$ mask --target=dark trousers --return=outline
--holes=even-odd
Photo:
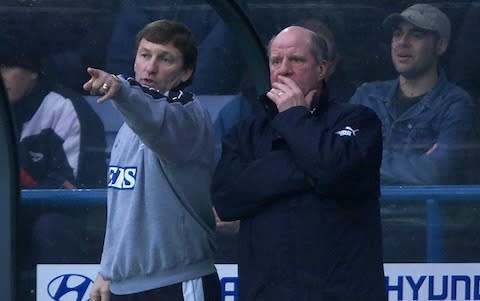
[[[171,285],[151,290],[127,295],[111,295],[111,301],[190,301],[188,300],[184,300],[183,295],[182,283],[179,283]],[[212,274],[208,275],[202,277],[202,281],[204,296],[204,301],[220,301],[221,297],[220,284],[219,279],[217,273]]]

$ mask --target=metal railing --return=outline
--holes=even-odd
[[[381,201],[382,207],[394,204],[399,205],[406,204],[421,205],[425,205],[425,221],[426,243],[425,247],[426,253],[426,261],[431,263],[444,261],[444,214],[442,206],[452,204],[457,204],[478,203],[480,207],[480,186],[470,186],[383,186],[381,190]],[[45,208],[68,209],[84,209],[101,206],[104,207],[106,203],[106,189],[95,189],[87,190],[23,190],[21,193],[21,205],[32,208],[38,207]]]

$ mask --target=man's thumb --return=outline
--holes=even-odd
[[[314,90],[309,91],[305,96],[306,97],[304,97],[307,103],[311,103],[312,100],[314,96],[317,92],[318,91],[314,89]]]

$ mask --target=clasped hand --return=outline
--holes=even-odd
[[[272,87],[268,93],[267,91],[267,96],[275,103],[279,112],[282,112],[292,107],[298,106],[302,106],[310,108],[313,97],[317,90],[314,89],[309,91],[305,94],[303,92],[299,87],[296,82],[289,78],[284,76],[278,76],[279,81],[272,83]]]

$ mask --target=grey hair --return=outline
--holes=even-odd
[[[306,28],[305,28],[310,34],[310,39],[312,47],[311,49],[313,56],[314,56],[317,63],[320,64],[327,58],[328,58],[328,49],[327,44],[324,38],[312,31]],[[274,40],[278,35],[279,34],[275,34],[270,40],[267,47],[267,53],[269,58],[270,58],[271,52],[271,47]]]

